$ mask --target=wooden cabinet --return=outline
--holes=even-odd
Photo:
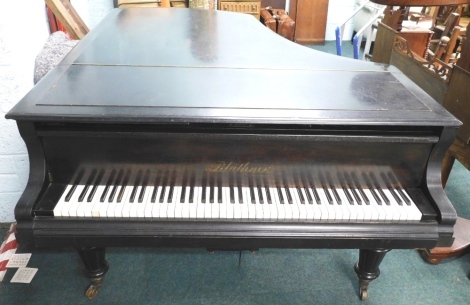
[[[323,44],[325,41],[325,37],[328,9],[329,0],[291,0],[289,14],[292,19],[296,22],[295,39],[296,42],[302,44]]]
[[[260,19],[260,15],[261,1],[256,1],[236,0],[221,0],[219,3],[219,10],[226,11],[238,12],[251,14],[252,15],[259,20]]]

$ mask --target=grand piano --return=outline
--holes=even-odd
[[[91,32],[5,116],[16,121],[29,153],[30,173],[28,184],[16,207],[17,238],[23,246],[44,247],[73,247],[77,249],[91,283],[86,292],[89,298],[95,297],[109,267],[104,255],[106,247],[200,247],[212,250],[251,250],[261,248],[332,248],[359,249],[359,259],[354,269],[359,279],[360,299],[367,299],[369,283],[379,276],[379,264],[390,249],[432,248],[451,244],[456,213],[441,187],[440,167],[444,155],[461,123],[394,67],[324,54],[293,43],[271,32],[251,16],[227,12],[183,9],[133,9],[114,10]]]

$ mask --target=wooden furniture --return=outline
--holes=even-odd
[[[249,14],[253,16],[258,20],[260,20],[261,1],[243,0],[237,0],[235,1],[231,0],[227,1],[225,0],[221,0],[219,3],[219,10],[226,11],[245,13]]]
[[[443,106],[464,123],[459,129],[456,139],[447,152],[443,162],[442,171],[443,186],[445,186],[454,162],[456,159],[470,171],[470,70],[470,39],[467,38],[462,47],[461,59],[456,64],[453,69],[451,78],[449,82],[448,90],[444,100]],[[422,254],[423,258],[430,263],[437,264],[443,259],[465,254],[470,252],[470,219],[459,218],[455,226],[455,241],[451,247],[439,247],[423,251]],[[468,25],[467,34],[470,29]]]
[[[105,247],[196,247],[224,250],[250,250],[260,248],[326,248],[359,249],[359,259],[353,268],[359,280],[359,297],[367,299],[369,283],[379,276],[382,259],[390,249],[410,249],[451,245],[456,214],[441,185],[440,166],[446,150],[453,141],[460,123],[415,84],[394,67],[339,57],[306,48],[270,33],[260,22],[248,15],[208,10],[131,8],[114,10],[96,27],[5,116],[15,120],[28,149],[31,170],[28,184],[15,209],[17,228],[16,237],[23,247],[73,247],[77,249],[91,283],[86,296],[94,298],[109,267],[105,257]],[[266,95],[267,87],[276,94]]]
[[[90,31],[86,25],[75,10],[69,0],[45,0],[46,4],[56,17],[62,23],[71,39],[81,39]]]
[[[290,0],[290,7],[289,16],[296,22],[295,41],[300,44],[323,44],[325,41],[325,35],[329,1],[327,0],[317,0],[313,1],[309,0]]]
[[[453,143],[447,151],[442,164],[442,185],[445,186],[455,159],[459,160],[466,168],[470,170],[470,57],[470,40],[466,39],[463,43],[461,56],[455,65],[450,66],[437,58],[430,62],[418,58],[401,46],[398,37],[397,42],[393,50],[390,63],[398,68],[430,94],[449,111],[463,122]],[[459,217],[454,229],[455,241],[451,247],[438,247],[420,251],[423,258],[429,263],[437,264],[443,259],[461,255],[470,252],[470,220]]]
[[[421,57],[426,58],[427,50],[433,34],[433,32],[427,29],[418,28],[416,29],[407,29],[403,28],[400,32],[384,23],[379,21],[378,26],[374,49],[371,60],[374,62],[389,64],[392,51],[396,35],[402,37],[408,41],[410,49]]]

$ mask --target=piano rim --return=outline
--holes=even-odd
[[[336,222],[317,222],[313,223],[299,222],[232,222],[210,221],[199,222],[195,221],[140,221],[98,220],[52,219],[48,217],[37,217],[31,222],[18,222],[17,238],[41,247],[167,247],[192,248],[196,247],[233,249],[276,248],[330,248],[359,249],[376,248],[399,249],[434,248],[439,240],[439,245],[452,242],[452,226],[438,226],[436,221],[391,223],[385,222],[358,223]]]

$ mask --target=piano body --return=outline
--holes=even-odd
[[[39,247],[73,247],[77,249],[85,266],[85,274],[92,282],[86,293],[89,298],[95,297],[108,267],[105,257],[105,247],[201,247],[218,250],[248,250],[266,247],[287,248],[351,248],[360,250],[355,270],[359,278],[361,299],[367,298],[369,282],[378,277],[381,260],[390,249],[429,248],[451,244],[456,214],[441,186],[440,171],[442,159],[460,123],[394,67],[348,59],[322,53],[294,44],[271,32],[250,16],[228,12],[182,9],[115,9],[7,114],[7,118],[16,120],[30,156],[30,176],[27,186],[16,207],[17,238],[21,244]]]

